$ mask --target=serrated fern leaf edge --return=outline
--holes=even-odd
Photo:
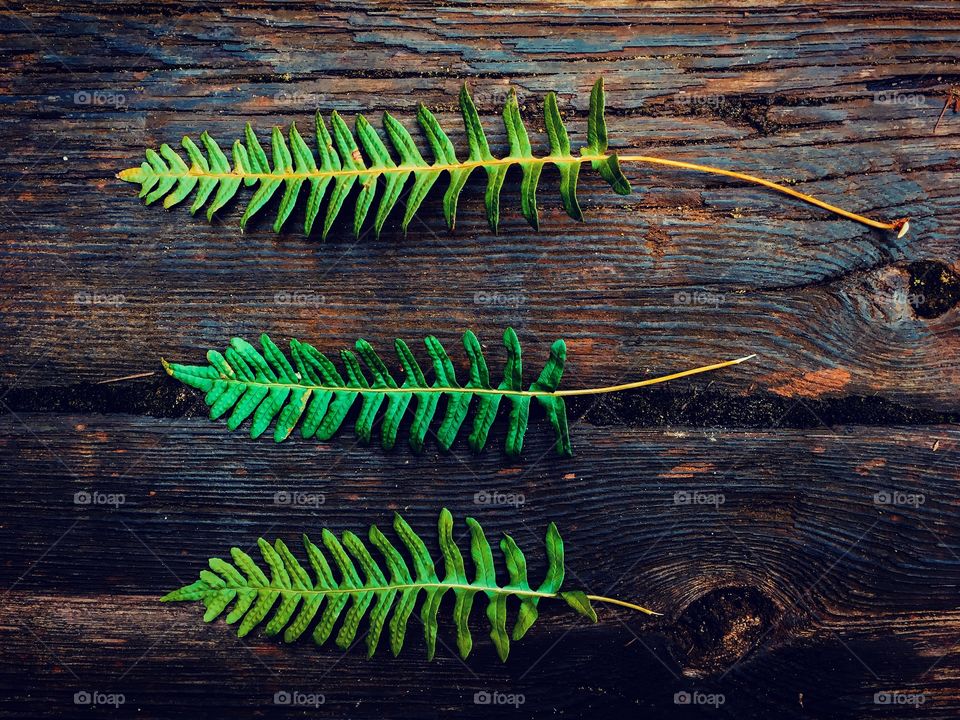
[[[206,609],[204,620],[210,623],[232,606],[225,621],[238,624],[237,633],[242,637],[265,621],[264,632],[269,636],[282,635],[284,642],[294,642],[313,627],[311,636],[319,646],[327,642],[339,622],[335,643],[344,650],[352,646],[364,617],[369,618],[365,636],[368,656],[373,656],[386,629],[393,655],[399,654],[406,636],[407,623],[422,592],[421,613],[428,659],[434,658],[439,627],[438,612],[446,593],[453,593],[458,653],[465,659],[474,647],[468,620],[477,597],[486,597],[486,617],[490,627],[490,637],[502,662],[507,660],[511,640],[520,640],[537,620],[540,600],[563,600],[570,608],[594,622],[598,620],[591,601],[611,603],[651,615],[658,614],[638,605],[581,591],[560,591],[565,575],[563,542],[554,522],[548,526],[545,541],[548,568],[544,580],[535,590],[529,583],[525,557],[511,536],[504,534],[500,544],[510,581],[505,585],[499,585],[491,547],[478,521],[467,517],[474,579],[468,580],[463,556],[453,537],[453,517],[447,509],[440,511],[438,534],[444,568],[441,576],[423,540],[398,513],[392,525],[409,557],[409,561],[375,525],[369,528],[368,539],[383,558],[378,563],[358,536],[348,531],[339,538],[324,528],[319,547],[304,534],[303,542],[311,573],[279,539],[272,544],[261,538],[257,544],[270,576],[244,551],[233,547],[229,561],[211,557],[208,570],[202,570],[198,580],[164,596],[162,602],[201,601]],[[507,632],[508,598],[519,603],[512,634]]]

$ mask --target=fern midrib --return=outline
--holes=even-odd
[[[259,591],[274,591],[287,594],[308,595],[333,595],[373,593],[381,593],[414,589],[427,590],[431,589],[466,590],[516,596],[560,599],[559,593],[546,593],[533,590],[523,590],[518,588],[439,582],[425,582],[421,583],[408,583],[352,587],[300,589],[280,587],[269,585],[254,586],[249,584],[241,585],[225,585],[219,588],[210,589],[231,589],[235,590],[252,589]]]
[[[337,393],[378,394],[467,394],[530,397],[566,397],[570,396],[603,394],[630,390],[724,368],[752,359],[756,355],[750,355],[736,360],[725,361],[639,381],[604,387],[548,391],[436,386],[426,387],[411,386],[407,387],[358,387],[278,382],[249,381],[220,375],[219,381],[234,384],[264,387],[272,389],[279,388]],[[174,375],[174,368],[164,360],[160,360],[169,375]]]
[[[606,154],[601,155],[567,156],[559,155],[494,158],[490,160],[470,160],[455,164],[405,165],[334,170],[317,169],[309,172],[298,172],[291,167],[282,172],[258,173],[239,171],[235,170],[229,173],[218,173],[203,169],[193,165],[185,171],[153,172],[156,177],[177,179],[188,177],[215,179],[246,179],[283,181],[301,179],[316,179],[342,177],[378,176],[388,174],[453,171],[524,163],[580,163],[606,160],[613,156]],[[126,169],[120,173],[120,178],[136,172],[141,172],[141,167]]]
[[[226,584],[213,590],[232,590],[236,591],[252,589],[256,591],[275,592],[287,595],[308,596],[355,595],[369,593],[380,594],[393,591],[442,589],[455,591],[462,590],[520,597],[532,597],[558,600],[562,599],[561,593],[548,593],[532,590],[524,590],[519,588],[442,582],[421,582],[355,587],[323,588],[302,589],[281,587],[269,585],[254,586],[249,584],[239,585]],[[586,594],[587,599],[632,609],[650,615],[662,614],[636,604],[614,598]]]

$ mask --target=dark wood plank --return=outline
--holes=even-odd
[[[917,708],[928,717],[955,717],[960,700],[957,527],[960,258],[957,177],[960,118],[948,111],[933,132],[950,87],[960,84],[956,47],[960,10],[954,2],[671,2],[349,4],[96,2],[5,2],[0,10],[0,316],[0,462],[6,482],[0,500],[0,717],[87,717],[75,692],[124,693],[121,717],[293,716],[374,717],[490,716],[475,692],[522,693],[516,716],[901,717]],[[278,237],[264,218],[240,234],[237,202],[210,224],[183,209],[146,208],[114,173],[139,162],[144,149],[207,130],[225,144],[250,120],[264,138],[273,124],[308,126],[314,110],[412,119],[421,100],[435,111],[459,148],[465,147],[455,94],[469,80],[494,149],[507,146],[499,115],[508,86],[516,87],[534,143],[545,148],[542,96],[556,90],[576,147],[584,139],[588,87],[601,74],[606,80],[612,146],[750,171],[879,218],[912,217],[912,232],[898,240],[753,187],[705,176],[631,165],[632,196],[615,197],[591,171],[580,178],[583,224],[565,218],[549,171],[540,190],[542,230],[535,234],[519,216],[519,178],[507,178],[500,236],[487,231],[479,181],[462,195],[456,233],[446,232],[438,197],[428,199],[406,238],[392,218],[381,237],[353,239],[342,221],[327,242],[302,236],[300,210]],[[477,621],[475,654],[463,664],[446,648],[428,666],[415,622],[399,659],[234,637],[222,624],[203,626],[197,608],[159,605],[157,596],[198,572],[206,559],[264,534],[294,540],[303,529],[361,530],[399,510],[429,538],[441,506],[519,538],[537,578],[544,570],[539,544],[546,523],[556,519],[567,543],[570,581],[663,610],[658,620],[604,608],[595,627],[552,607],[501,666]],[[234,336],[300,337],[331,351],[364,337],[386,350],[394,337],[441,336],[462,368],[458,337],[468,326],[479,334],[499,374],[499,336],[508,324],[518,329],[531,368],[561,335],[571,348],[565,387],[600,385],[756,352],[757,360],[720,373],[643,392],[572,402],[574,459],[554,458],[545,421],[535,414],[522,460],[503,457],[501,422],[486,453],[473,458],[460,443],[450,455],[357,447],[348,431],[325,444],[253,442],[205,419],[200,397],[161,375],[99,386],[99,380],[158,370],[159,357],[193,363]],[[283,690],[324,695],[320,708],[277,708],[273,694]],[[524,494],[523,508],[477,506],[473,495],[486,490]],[[323,493],[322,507],[276,505],[281,491]],[[117,509],[74,503],[75,492],[123,494]],[[721,707],[675,704],[683,691],[723,694]],[[676,493],[723,492],[723,505],[675,504]],[[924,497],[922,505],[878,505],[873,496],[896,491]]]
[[[122,692],[143,714],[214,716],[224,708],[270,710],[273,693],[284,689],[325,694],[322,714],[376,717],[404,712],[430,716],[446,709],[473,716],[487,710],[472,704],[473,693],[488,689],[525,695],[525,714],[604,712],[631,707],[662,712],[676,710],[674,692],[723,693],[726,715],[884,716],[890,708],[874,704],[874,693],[923,694],[925,714],[948,718],[957,707],[955,587],[960,577],[954,509],[958,432],[954,426],[748,431],[675,427],[667,430],[577,428],[582,450],[573,460],[511,465],[491,451],[472,461],[460,450],[449,456],[384,455],[342,442],[277,446],[226,435],[202,419],[157,421],[124,416],[56,416],[29,414],[19,418],[31,432],[1,445],[4,460],[17,468],[16,481],[2,499],[4,585],[16,584],[0,610],[5,645],[21,660],[0,674],[4,692],[37,704],[37,715],[71,713],[69,688]],[[479,518],[491,535],[510,531],[525,548],[534,578],[544,571],[540,538],[548,520],[556,520],[566,541],[570,584],[644,603],[665,613],[653,621],[626,611],[603,609],[599,626],[587,626],[556,608],[545,608],[543,620],[500,666],[478,619],[475,655],[464,665],[445,649],[427,666],[415,621],[402,657],[366,661],[360,648],[346,655],[306,643],[284,648],[260,636],[239,641],[221,624],[203,627],[196,607],[159,605],[156,596],[196,575],[208,556],[251,545],[258,535],[294,540],[303,529],[363,530],[370,522],[388,526],[392,510],[401,510],[437,552],[432,529],[439,506]],[[474,494],[485,490],[524,495],[523,507],[477,505]],[[124,494],[120,507],[74,504],[75,492]],[[275,504],[274,494],[286,491],[324,495],[318,507]],[[684,504],[682,493],[722,494],[723,502]],[[444,605],[441,640],[451,647],[450,609]],[[876,493],[900,493],[905,505],[878,504]],[[533,442],[534,457],[547,452],[547,442]],[[14,420],[6,419],[3,435],[14,436]]]

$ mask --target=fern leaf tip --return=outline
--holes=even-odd
[[[174,369],[172,365],[163,358],[160,359],[161,364],[165,371],[169,376],[174,376]]]
[[[598,596],[588,596],[584,591],[565,591],[559,593],[559,597],[565,601],[568,605],[579,614],[585,616],[594,623],[598,623],[598,618],[594,609],[590,601],[592,599],[603,600]]]
[[[138,183],[142,181],[143,177],[143,170],[139,166],[134,168],[127,168],[116,174],[117,178],[123,181],[133,183]]]

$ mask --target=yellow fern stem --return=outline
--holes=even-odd
[[[621,163],[643,163],[670,167],[729,177],[765,187],[826,210],[837,215],[876,229],[898,232],[897,237],[902,237],[909,231],[909,218],[903,218],[890,222],[878,221],[844,209],[788,187],[750,174],[727,170],[711,166],[644,155],[622,155],[617,157]]]
[[[663,614],[638,605],[617,599],[594,595],[586,595],[588,599],[593,601],[616,605],[628,608],[649,615],[656,616],[660,616]]]

